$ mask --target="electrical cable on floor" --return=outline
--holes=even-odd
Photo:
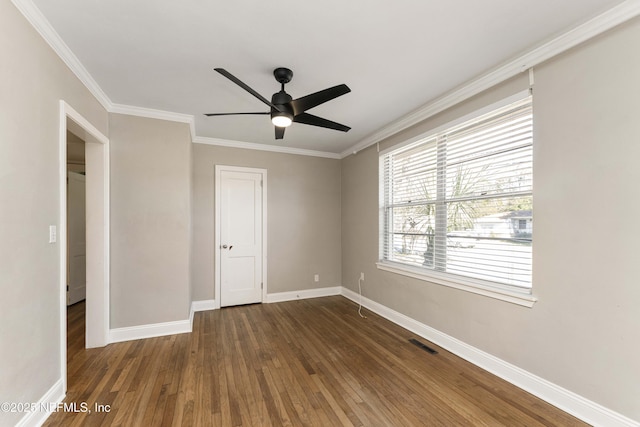
[[[358,313],[362,319],[363,318],[366,319],[366,315],[365,317],[361,312],[362,308],[362,302],[361,304],[362,299],[362,295],[361,286],[362,278],[361,276],[358,280],[359,294],[360,295],[359,302],[359,308]]]

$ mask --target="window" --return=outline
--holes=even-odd
[[[476,287],[500,289],[510,292],[530,294],[532,270],[532,167],[533,121],[531,96],[527,95],[489,112],[427,136],[400,148],[380,154],[380,269],[385,266],[410,267],[411,271],[429,278],[438,277]]]

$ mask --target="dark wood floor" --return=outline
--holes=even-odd
[[[111,344],[101,349],[84,350],[84,303],[69,308],[68,393],[65,402],[75,403],[79,409],[84,401],[91,413],[53,413],[45,426],[87,426],[110,425],[135,426],[267,426],[271,425],[356,426],[563,426],[586,425],[554,407],[424,340],[419,340],[439,351],[434,356],[407,341],[415,335],[366,310],[366,320],[358,317],[357,306],[348,300],[338,296],[282,303],[241,306],[195,314],[193,333]],[[95,404],[109,406],[109,412],[95,412]]]

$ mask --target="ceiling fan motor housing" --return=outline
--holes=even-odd
[[[280,116],[284,115],[289,116],[290,119],[293,119],[294,113],[290,103],[292,101],[292,97],[283,90],[274,94],[273,94],[271,102],[279,109],[277,110],[271,107],[271,119],[275,116]]]

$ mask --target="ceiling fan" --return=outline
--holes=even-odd
[[[240,80],[224,69],[215,67],[215,70],[242,88],[271,108],[269,112],[215,113],[204,114],[208,116],[243,115],[270,115],[275,128],[275,139],[283,139],[285,128],[289,126],[294,122],[346,132],[352,128],[305,112],[305,111],[350,92],[349,86],[343,84],[319,91],[294,100],[284,89],[285,84],[291,81],[294,73],[289,69],[280,67],[275,69],[273,73],[276,79],[281,85],[281,90],[273,95],[270,102]]]

